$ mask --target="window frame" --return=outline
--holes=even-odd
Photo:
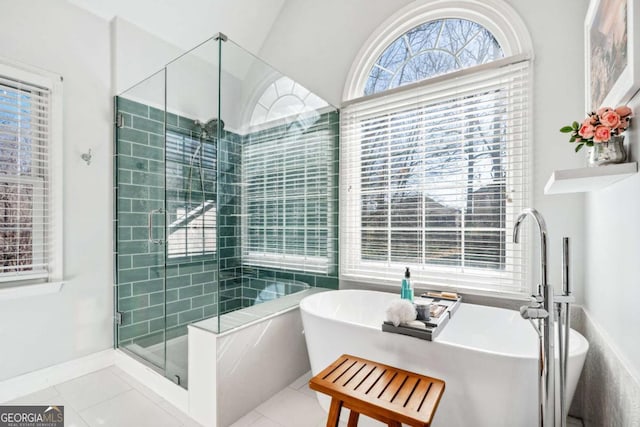
[[[34,240],[39,236],[48,240],[49,246],[46,275],[38,274],[33,275],[21,273],[16,274],[12,277],[8,275],[0,280],[1,297],[11,298],[60,291],[63,279],[63,156],[62,85],[63,77],[57,74],[1,57],[0,58],[0,74],[8,79],[48,89],[50,93],[49,100],[49,132],[47,136],[47,144],[49,163],[47,174],[48,196],[48,224],[40,224],[42,230],[34,236]],[[42,193],[43,182],[33,177],[22,177],[20,182],[33,182],[35,188],[39,187]]]
[[[481,3],[475,0],[461,0],[454,3],[441,0],[429,2],[423,0],[420,4],[407,6],[391,17],[373,33],[360,51],[353,64],[344,87],[342,108],[365,99],[383,98],[387,95],[429,84],[445,86],[452,78],[485,68],[494,68],[505,63],[526,60],[533,61],[531,38],[521,18],[510,6],[500,0],[488,0]],[[370,71],[382,53],[397,39],[415,27],[430,21],[449,18],[464,19],[478,23],[491,32],[503,49],[504,58],[468,69],[463,69],[363,97]],[[352,168],[350,156],[358,155],[360,146],[341,151],[340,214],[341,236],[345,225],[361,221],[361,208],[355,201],[355,195],[349,200],[347,185],[353,191],[353,185],[359,178],[347,183],[345,172]],[[385,286],[397,286],[397,279],[384,274],[372,278],[346,273],[346,257],[352,259],[360,254],[351,253],[354,249],[361,250],[361,226],[356,229],[351,224],[347,228],[353,232],[352,243],[347,246],[340,238],[340,279],[352,282],[367,282]],[[453,281],[449,284],[440,284],[419,283],[437,289],[462,291],[471,294],[513,298],[528,294],[528,285],[531,274],[531,263],[528,257],[523,260],[524,278],[518,291],[500,289],[461,287]],[[367,265],[380,268],[380,272],[387,271],[391,265],[401,273],[407,262],[383,262],[364,260],[359,256],[359,265]],[[532,199],[531,180],[529,175],[521,185],[524,191],[522,203],[528,205]],[[531,147],[531,132],[525,142],[529,152],[526,168],[530,171],[533,159]],[[447,266],[421,264],[431,270],[451,271]],[[506,218],[506,230],[513,225],[513,212],[508,211]],[[527,115],[531,124],[533,120],[532,100],[528,101]],[[531,92],[533,78],[530,64],[528,84]],[[531,242],[524,242],[526,253],[531,254]],[[509,260],[511,250],[507,247],[505,255]],[[507,155],[504,160],[509,164],[511,156]],[[495,276],[496,270],[489,270]]]

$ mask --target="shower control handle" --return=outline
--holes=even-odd
[[[154,244],[162,244],[162,239],[154,239],[153,236],[153,218],[156,213],[162,213],[163,209],[161,207],[160,209],[156,209],[149,211],[148,216],[148,242]]]

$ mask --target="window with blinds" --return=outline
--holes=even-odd
[[[189,136],[179,132],[166,131],[166,173],[167,215],[168,227],[167,250],[169,258],[212,254],[216,252],[217,237],[216,181],[216,144],[212,139],[199,136]]]
[[[348,104],[341,112],[341,274],[343,278],[364,281],[399,281],[406,265],[411,268],[413,280],[422,286],[457,289],[473,289],[517,293],[522,292],[527,244],[514,245],[511,241],[512,220],[526,204],[528,193],[527,185],[529,108],[529,61],[523,57],[511,57],[472,67],[356,100]]]
[[[53,265],[55,246],[51,211],[50,148],[52,120],[51,109],[51,88],[31,83],[22,78],[21,71],[2,65],[0,69],[0,282],[45,282],[51,279],[51,273],[59,267]]]
[[[329,247],[329,214],[332,209],[330,175],[332,166],[333,136],[327,114],[315,117],[306,124],[302,119],[290,125],[277,126],[247,135],[243,143],[242,170],[245,185],[244,222],[245,246],[244,263],[266,267],[289,268],[311,272],[327,272],[329,253],[333,251]]]

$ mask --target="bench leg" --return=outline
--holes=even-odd
[[[389,421],[388,424],[389,427],[402,427],[402,424],[400,422],[396,421]]]
[[[335,397],[332,398],[329,412],[326,427],[338,427],[339,420],[340,416],[340,412],[342,408],[343,402]]]
[[[348,426],[346,427],[357,427],[358,422],[359,418],[359,413],[351,409],[348,421]]]

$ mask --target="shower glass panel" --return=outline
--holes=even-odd
[[[216,36],[173,60],[159,72],[115,98],[117,117],[115,155],[116,223],[116,254],[117,346],[156,367],[162,374],[184,387],[188,387],[187,354],[188,325],[194,324],[218,334],[296,306],[301,298],[322,288],[338,288],[338,110],[303,86],[279,72],[223,36]]]
[[[116,248],[116,295],[117,345],[164,371],[165,365],[166,314],[165,309],[165,217],[165,176],[164,157],[165,135],[165,71],[164,69],[116,97],[117,122],[114,184],[116,188],[115,206]]]
[[[220,295],[217,331],[222,332],[255,320],[266,313],[296,305],[300,298],[292,294],[309,291],[317,287],[337,288],[337,254],[338,114],[335,108],[297,82],[279,72],[232,41],[221,42],[220,101],[220,116],[226,125],[218,146],[218,182],[220,238]]]
[[[167,116],[165,156],[166,194],[165,202],[167,226],[166,257],[167,274],[166,287],[166,375],[183,386],[188,387],[187,366],[187,325],[214,316],[218,315],[218,225],[219,197],[217,193],[218,148],[219,132],[222,128],[222,122],[219,118],[219,39],[211,39],[166,65],[166,104]]]

